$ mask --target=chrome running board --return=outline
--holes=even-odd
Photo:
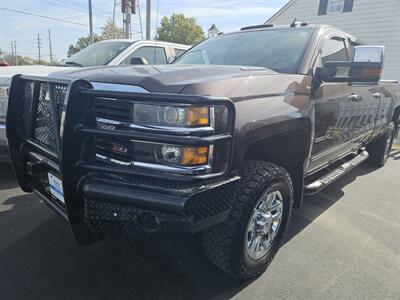
[[[369,155],[367,151],[363,150],[363,151],[349,161],[330,171],[326,174],[320,178],[309,184],[304,187],[304,195],[311,195],[317,193],[329,185],[334,182],[353,169],[358,166],[363,162],[368,159]]]

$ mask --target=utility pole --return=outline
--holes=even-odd
[[[151,0],[145,0],[147,1],[146,4],[146,39],[149,40],[151,39]]]
[[[53,56],[52,49],[51,38],[51,34],[49,29],[48,31],[49,46],[50,62],[51,63],[53,63]]]
[[[14,61],[15,59],[14,44],[13,40],[12,39],[10,42],[12,56],[14,57]]]
[[[128,39],[129,38],[131,37],[131,13],[131,0],[124,0],[122,1],[121,2],[121,9],[124,16],[124,27],[123,25],[124,31],[124,38]]]
[[[16,47],[16,40],[14,40],[14,53],[16,66],[18,66],[19,65],[17,52]]]
[[[39,64],[41,60],[41,50],[40,52],[41,46],[41,41],[39,33],[37,36],[37,42],[38,52]]]
[[[141,36],[142,40],[144,38],[143,35],[142,19],[141,16],[140,4],[140,0],[137,2],[137,5],[139,14],[139,18],[140,26]]]
[[[90,40],[90,44],[93,44],[94,43],[93,30],[92,12],[92,1],[90,0],[88,0],[89,10],[89,18]]]
[[[113,13],[113,17],[112,20],[114,24],[115,22],[115,14],[116,0],[114,0]]]

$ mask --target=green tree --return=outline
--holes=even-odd
[[[90,44],[90,40],[89,36],[86,36],[79,38],[75,45],[71,44],[69,47],[67,55],[69,57],[74,54],[85,48]],[[103,39],[99,36],[96,34],[94,34],[94,42],[97,42]]]
[[[100,35],[94,34],[94,41],[95,43],[102,40],[111,39],[116,39],[123,38],[123,30],[117,27],[115,23],[110,19],[108,19],[104,27],[102,27],[102,31]],[[90,45],[90,40],[89,36],[85,36],[80,38],[79,38],[77,42],[75,44],[71,44],[69,47],[67,55],[69,57],[74,54],[85,48]]]
[[[124,37],[123,31],[120,27],[119,29],[116,24],[109,18],[107,21],[106,25],[103,27],[102,28],[101,39],[119,39]]]
[[[164,41],[184,44],[189,45],[199,42],[205,38],[204,32],[200,26],[196,23],[196,19],[191,17],[185,17],[184,14],[173,14],[170,18],[164,17],[161,21],[160,27],[157,30],[157,37],[156,39]]]

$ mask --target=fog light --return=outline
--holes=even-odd
[[[158,162],[173,166],[191,166],[206,165],[208,161],[209,147],[187,147],[172,145],[163,145],[159,151],[156,151],[156,157]],[[157,152],[159,153],[157,156]]]
[[[161,150],[162,158],[169,164],[179,164],[181,160],[182,153],[182,149],[183,148],[172,145],[164,145]]]

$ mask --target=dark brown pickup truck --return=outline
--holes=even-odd
[[[198,44],[170,65],[156,66],[95,67],[43,78],[18,75],[13,78],[8,109],[7,132],[13,165],[21,188],[27,192],[34,192],[68,222],[78,243],[84,246],[112,235],[160,234],[166,231],[203,232],[205,252],[218,267],[234,277],[249,278],[262,274],[278,250],[287,230],[292,210],[301,206],[303,194],[316,193],[367,159],[376,166],[384,166],[389,153],[400,114],[398,83],[380,81],[384,58],[384,47],[366,46],[352,36],[330,26],[316,26],[296,22],[288,26],[277,27],[270,25],[247,27],[238,32],[220,35]]]

